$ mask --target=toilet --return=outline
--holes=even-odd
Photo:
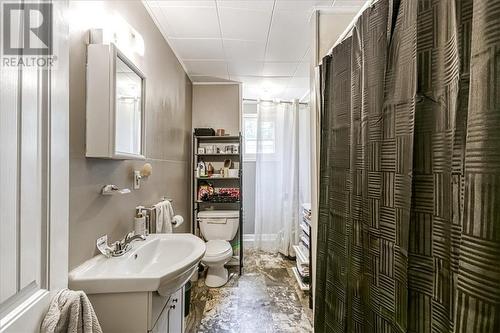
[[[198,219],[201,233],[206,242],[206,251],[202,261],[208,268],[207,275],[205,281],[206,286],[211,287],[219,287],[224,285],[228,280],[228,272],[224,265],[229,262],[233,254],[232,246],[229,242],[235,237],[239,226],[239,211],[235,210],[215,210],[211,211],[202,211],[198,213]]]

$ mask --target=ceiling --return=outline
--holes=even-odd
[[[366,0],[253,0],[249,1],[237,0],[204,0],[200,1],[144,0],[144,4],[167,41],[183,65],[193,82],[229,82],[234,81],[243,83],[243,98],[258,99],[256,98],[291,100],[295,99],[308,100],[309,76],[310,47],[312,35],[309,21],[315,8],[356,14]]]

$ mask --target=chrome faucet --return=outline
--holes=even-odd
[[[121,241],[118,241],[113,244],[114,248],[111,254],[114,257],[122,256],[130,250],[130,243],[134,241],[135,240],[139,240],[143,241],[147,238],[143,235],[137,234],[139,235],[134,235],[134,233],[129,231]]]

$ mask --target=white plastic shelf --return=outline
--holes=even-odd
[[[297,281],[300,289],[303,291],[309,291],[310,289],[309,284],[304,283],[301,278],[297,268],[296,267],[292,267],[292,270]]]
[[[305,264],[309,264],[309,255],[308,253],[304,253],[304,250],[298,245],[294,245],[293,248],[295,252],[297,257],[299,258],[300,262]]]

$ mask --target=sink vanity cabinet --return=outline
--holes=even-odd
[[[155,292],[137,292],[88,295],[91,302],[95,310],[103,331],[113,333],[138,333],[142,332],[147,333],[184,333],[184,286],[169,297],[162,296]]]
[[[95,310],[104,332],[109,333],[143,333],[151,332],[160,333],[184,333],[184,286],[198,267],[199,263],[205,252],[205,243],[199,238],[191,234],[151,234],[143,241],[135,241],[130,244],[130,250],[121,256],[108,258],[101,254],[90,259],[74,269],[69,273],[69,287],[74,290],[83,290],[88,296]]]
[[[184,287],[173,294],[161,312],[155,324],[150,332],[155,333],[160,333],[167,332],[171,333],[180,332],[184,332]]]

